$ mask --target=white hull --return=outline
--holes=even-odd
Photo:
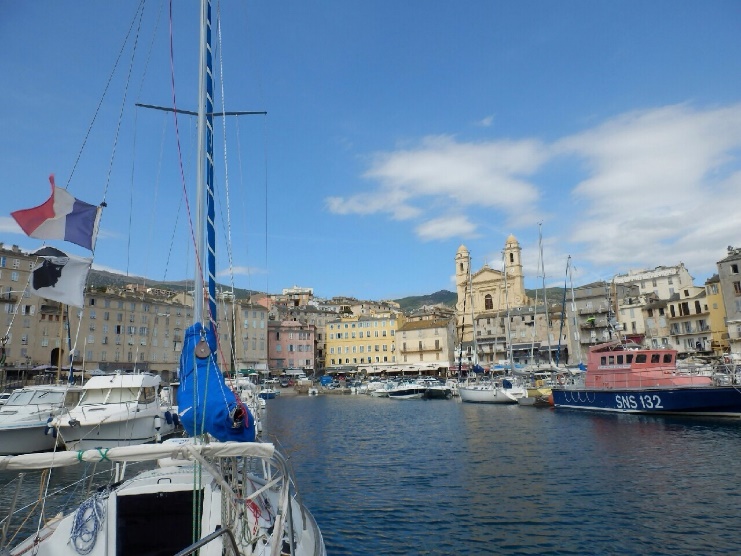
[[[388,391],[387,391],[383,389],[379,389],[370,392],[370,396],[375,397],[388,397]]]
[[[407,400],[412,399],[420,399],[424,396],[424,392],[395,393],[389,392],[387,396],[391,399]]]
[[[0,428],[0,456],[49,451],[54,449],[56,439],[54,437],[51,430],[47,429],[46,422],[39,423],[18,425]]]
[[[0,407],[0,456],[48,451],[54,449],[56,442],[55,436],[49,422],[51,418],[65,411],[65,403],[74,404],[79,396],[80,388],[67,386],[53,385],[27,387],[15,390],[10,397],[7,404]]]
[[[83,421],[78,426],[70,426],[68,417],[63,419],[67,424],[59,427],[60,436],[68,450],[84,450],[96,448],[107,448],[147,443],[155,441],[176,432],[173,424],[168,425],[165,418],[158,409],[151,411],[144,411],[133,418],[121,420],[121,416],[117,416],[116,420],[98,421],[91,423]],[[159,416],[159,430],[157,430],[155,416]]]
[[[512,404],[517,403],[520,398],[527,397],[527,390],[522,387],[504,388],[497,385],[474,385],[472,386],[461,386],[458,388],[460,397],[463,402],[478,403],[507,404]]]

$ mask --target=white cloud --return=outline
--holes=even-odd
[[[737,154],[741,144],[741,105],[705,110],[694,110],[685,104],[623,114],[594,128],[564,139],[554,144],[554,154],[575,154],[586,161],[589,176],[573,188],[572,195],[577,204],[582,206],[571,228],[570,240],[583,244],[584,254],[591,263],[605,265],[643,265],[649,267],[665,264],[693,264],[700,270],[712,270],[719,254],[708,252],[708,248],[741,236],[741,221],[737,217],[741,209]]]
[[[476,226],[465,216],[460,215],[456,216],[436,218],[425,222],[419,225],[415,230],[419,238],[426,241],[444,239],[455,237],[466,238],[475,237],[475,232]]]
[[[490,127],[492,124],[494,119],[494,115],[490,115],[477,122],[477,125],[483,127]]]
[[[378,184],[373,191],[359,193],[345,197],[331,197],[326,200],[327,209],[336,214],[368,214],[385,213],[398,220],[418,219],[422,221],[416,228],[422,239],[430,239],[444,218],[440,211],[477,208],[482,207],[500,211],[505,215],[535,215],[535,206],[539,196],[537,189],[525,179],[537,171],[546,158],[545,148],[536,140],[521,141],[459,142],[449,136],[425,137],[416,148],[376,154],[364,177]],[[463,230],[468,235],[475,233],[470,218]]]
[[[533,237],[537,222],[549,219],[546,234],[555,245],[546,250],[546,265],[556,265],[547,275],[558,276],[568,253],[584,278],[602,279],[615,271],[684,263],[695,275],[715,272],[715,263],[725,255],[725,246],[741,242],[741,104],[707,108],[681,104],[624,113],[585,130],[545,144],[535,139],[466,142],[449,135],[422,138],[417,145],[375,154],[363,176],[373,185],[367,190],[326,199],[327,208],[335,214],[385,214],[397,220],[410,222],[418,239],[425,241],[484,237],[487,242],[492,232]],[[576,183],[553,183],[564,175],[580,176]],[[559,169],[558,177],[550,173],[549,162]],[[548,252],[563,254],[554,259]],[[526,259],[531,269],[535,260]]]
[[[264,270],[257,267],[243,266],[233,266],[235,267],[227,268],[222,270],[217,273],[217,277],[234,276],[248,276],[258,274],[265,274]]]

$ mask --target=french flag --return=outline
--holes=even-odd
[[[28,236],[39,239],[69,241],[93,251],[100,217],[100,207],[95,206],[76,199],[64,189],[56,188],[53,173],[49,178],[52,192],[50,198],[41,205],[33,208],[15,211],[10,214]]]

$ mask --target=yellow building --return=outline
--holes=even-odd
[[[706,298],[709,314],[709,323],[711,335],[711,348],[714,353],[719,354],[728,353],[730,349],[729,336],[726,324],[726,313],[721,286],[721,281],[717,274],[706,280],[705,284]]]
[[[393,363],[397,361],[396,332],[403,323],[403,316],[392,313],[387,313],[370,316],[364,315],[342,317],[328,322],[326,326],[326,360],[325,365],[328,370],[338,367],[371,363]]]
[[[460,246],[455,256],[456,272],[457,301],[456,310],[457,332],[462,342],[472,342],[472,317],[477,318],[484,313],[494,313],[511,308],[521,307],[530,304],[525,291],[520,245],[514,236],[510,235],[506,241],[503,253],[504,265],[502,270],[495,270],[487,264],[474,273],[471,269],[471,255],[464,245]]]

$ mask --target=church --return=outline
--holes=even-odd
[[[463,244],[458,249],[455,257],[456,273],[457,303],[456,307],[457,331],[460,341],[469,342],[473,340],[473,317],[477,318],[486,317],[488,313],[493,316],[502,311],[531,304],[525,292],[523,271],[521,259],[521,248],[516,238],[511,234],[506,241],[503,252],[503,265],[501,270],[495,270],[487,264],[474,273],[471,269],[471,255]]]

